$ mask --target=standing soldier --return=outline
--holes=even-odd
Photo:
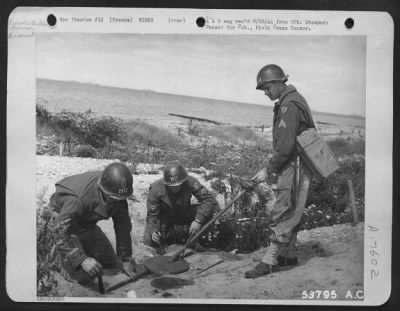
[[[306,129],[315,127],[309,107],[303,96],[299,94],[294,86],[286,84],[288,77],[280,67],[274,64],[269,64],[260,69],[257,75],[257,89],[262,90],[272,101],[278,100],[275,104],[273,122],[273,155],[268,161],[267,166],[257,173],[253,179],[257,182],[265,181],[268,177],[276,186],[276,200],[271,214],[272,220],[271,228],[272,232],[271,241],[261,262],[256,265],[253,269],[245,273],[245,278],[256,278],[276,270],[277,265],[287,263],[287,258],[279,256],[285,248],[293,245],[296,239],[297,232],[306,201],[311,177],[311,173],[304,163],[297,161],[296,146],[296,137]]]
[[[56,192],[50,197],[50,206],[56,213],[56,221],[61,229],[62,241],[58,248],[62,255],[64,276],[68,279],[69,277],[83,284],[102,274],[102,268],[119,268],[131,277],[135,269],[135,262],[132,257],[131,232],[132,227],[128,209],[127,199],[132,196],[133,190],[132,185],[133,181],[132,174],[124,164],[116,162],[109,165],[102,171],[92,171],[68,177],[56,183]],[[110,242],[96,223],[100,220],[111,218],[113,219],[116,238],[116,254]]]
[[[168,231],[171,226],[176,224],[183,225],[190,225],[189,230],[189,235],[193,235],[200,230],[201,226],[210,220],[218,206],[217,202],[213,195],[203,186],[199,182],[196,178],[189,176],[185,169],[178,161],[168,162],[164,170],[164,177],[151,185],[147,200],[147,209],[146,226],[144,234],[144,244],[154,247],[158,247],[161,243],[166,241],[168,236]],[[191,205],[191,199],[192,195],[198,200],[199,204]]]

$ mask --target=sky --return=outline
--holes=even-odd
[[[293,84],[306,99],[312,110],[332,113],[365,115],[366,81],[366,41],[364,36],[310,36],[246,35],[134,34],[75,34],[41,34],[37,36],[37,78],[85,82],[118,87],[235,101],[252,104],[274,105],[262,92],[255,89],[257,72],[263,65],[274,63],[280,65],[289,77],[288,84]]]

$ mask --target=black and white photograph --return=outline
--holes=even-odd
[[[75,26],[87,23],[118,24],[121,28],[142,16],[142,23],[158,23],[149,11],[134,15],[126,11],[113,17],[88,14],[60,10],[54,17],[58,24],[35,33],[30,60],[34,69],[31,111],[34,124],[34,185],[36,206],[33,221],[35,228],[35,295],[39,301],[89,298],[97,300],[124,299],[130,302],[200,302],[301,303],[362,304],[366,299],[365,283],[380,272],[372,266],[382,258],[381,250],[372,248],[374,234],[383,232],[386,222],[367,223],[371,204],[367,204],[368,163],[381,163],[383,173],[391,161],[391,151],[384,159],[371,145],[381,134],[370,135],[367,125],[374,116],[367,104],[377,96],[376,89],[370,89],[368,35],[361,32],[352,33],[342,19],[343,31],[320,33],[318,27],[336,27],[327,17],[311,16],[295,19],[270,13],[243,20],[222,12],[205,14],[195,20],[205,31],[169,31],[159,26],[156,31],[78,31]],[[169,23],[187,28],[188,19],[175,16]],[[390,220],[390,205],[384,214],[372,214]],[[75,27],[69,31],[60,31],[64,24]]]

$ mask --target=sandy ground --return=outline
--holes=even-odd
[[[361,223],[356,226],[340,225],[299,232],[296,253],[299,259],[299,265],[256,279],[244,279],[244,272],[253,267],[262,258],[265,248],[250,254],[232,254],[219,251],[209,251],[192,254],[185,259],[190,263],[190,268],[187,272],[174,276],[181,278],[186,285],[165,289],[158,289],[151,285],[160,277],[153,275],[148,275],[106,295],[106,297],[127,297],[128,291],[134,291],[137,298],[166,299],[170,298],[189,299],[205,298],[224,299],[258,300],[263,299],[301,299],[303,291],[320,290],[336,291],[337,299],[344,300],[349,290],[352,294],[363,289],[363,237],[364,227]],[[113,161],[85,158],[75,158],[52,156],[37,156],[37,194],[43,193],[46,199],[54,190],[54,183],[66,176],[90,170],[101,169]],[[139,167],[140,175],[134,175],[134,193],[139,202],[128,202],[133,226],[132,237],[134,257],[138,263],[154,255],[154,251],[143,245],[142,240],[144,225],[146,197],[150,183],[161,177],[161,171],[157,174],[146,174],[150,171],[154,171],[154,167],[144,165]],[[59,279],[61,293],[67,296],[100,296],[94,283],[91,289]],[[111,220],[98,223],[115,246],[115,238]],[[106,287],[127,278],[121,273],[114,275],[105,275],[104,282]],[[205,272],[196,274],[202,269],[218,261],[223,258],[222,263]],[[207,185],[201,175],[191,174]],[[223,198],[218,197],[219,204]]]

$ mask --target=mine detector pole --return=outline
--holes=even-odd
[[[196,234],[189,238],[187,242],[184,247],[183,247],[174,254],[169,261],[172,262],[176,260],[186,249],[189,245],[198,239],[205,230],[207,230],[210,225],[211,225],[224,213],[246,192],[246,191],[247,190],[243,189],[230,201],[228,202],[224,208],[220,211],[196,233]]]

